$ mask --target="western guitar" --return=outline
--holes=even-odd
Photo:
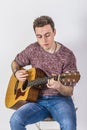
[[[27,103],[28,102],[36,102],[39,94],[40,89],[44,86],[43,85],[47,83],[48,79],[54,78],[54,80],[59,80],[63,83],[65,83],[69,82],[69,83],[73,82],[77,83],[79,81],[80,77],[80,76],[79,72],[75,72],[63,73],[59,75],[55,76],[48,77],[43,71],[37,68],[32,68],[28,70],[27,69],[29,76],[28,75],[27,80],[23,82],[18,80],[17,79],[12,73],[10,80],[9,79],[9,83],[7,89],[5,100],[5,104],[7,108],[17,109],[21,106]]]

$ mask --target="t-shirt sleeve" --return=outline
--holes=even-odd
[[[76,59],[74,54],[72,53],[70,53],[66,58],[66,60],[63,67],[63,72],[68,72],[66,71],[72,72],[73,71],[77,71]]]
[[[70,53],[69,54],[66,59],[65,63],[63,67],[63,73],[65,73],[68,72],[66,73],[71,72],[76,72],[77,70],[76,60],[75,56],[72,52]],[[75,86],[76,84],[76,82],[69,82],[71,83],[66,83],[63,85],[70,86]]]
[[[30,65],[30,57],[29,57],[31,54],[31,49],[30,51],[29,47],[25,48],[24,50],[17,54],[16,58],[15,56],[15,61],[22,67],[27,66],[25,65]]]

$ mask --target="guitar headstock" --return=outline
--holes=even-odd
[[[59,78],[60,81],[62,81],[62,83],[77,83],[80,79],[80,73],[78,72],[69,72],[65,73],[62,73]]]

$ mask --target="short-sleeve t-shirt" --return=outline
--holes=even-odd
[[[46,52],[38,43],[39,42],[34,42],[36,43],[33,43],[28,46],[15,57],[16,62],[22,67],[24,67],[28,65],[31,65],[33,67],[38,68],[42,70],[46,73],[47,76],[51,76],[53,74],[58,75],[65,72],[70,71],[70,72],[75,71],[77,71],[76,60],[76,59],[72,51],[63,45],[64,44],[58,43],[59,44],[62,46],[55,52],[53,53]],[[59,94],[58,90],[51,88],[47,88],[47,87],[45,84],[44,86],[40,91],[40,95],[57,95]]]

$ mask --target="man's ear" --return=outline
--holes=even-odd
[[[56,29],[54,29],[54,37],[56,34]]]

